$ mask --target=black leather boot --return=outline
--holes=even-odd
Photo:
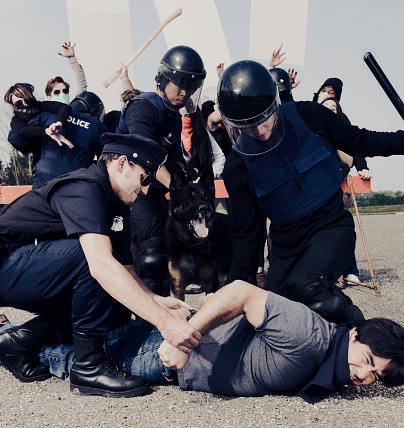
[[[0,361],[16,378],[22,382],[29,382],[45,380],[51,376],[49,368],[38,361],[37,350],[48,344],[53,343],[56,339],[56,335],[52,327],[49,323],[42,321],[37,317],[18,327],[15,327],[0,335]]]
[[[72,393],[83,395],[100,395],[108,397],[130,397],[143,394],[149,390],[149,384],[141,377],[132,375],[126,372],[119,371],[113,362],[107,359],[103,347],[104,337],[74,332],[73,336],[74,344],[75,359],[70,372],[70,389]]]

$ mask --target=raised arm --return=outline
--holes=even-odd
[[[87,83],[84,71],[82,67],[78,61],[75,54],[75,49],[76,43],[72,44],[71,41],[65,42],[61,45],[62,49],[57,55],[68,58],[71,66],[74,73],[75,83],[75,89],[78,94],[82,92],[87,91]]]

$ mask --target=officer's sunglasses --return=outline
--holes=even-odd
[[[55,95],[59,95],[61,91],[60,89],[57,89],[53,91],[54,96]],[[62,92],[65,94],[69,94],[69,90],[68,88],[64,88],[63,90],[62,88]]]
[[[141,180],[141,186],[145,187],[151,184],[154,180],[151,174],[146,174],[146,173],[142,171]],[[133,166],[138,167],[138,165],[129,160],[128,159],[129,164]]]
[[[17,101],[12,105],[16,108],[19,109],[28,105],[22,100],[19,100]]]

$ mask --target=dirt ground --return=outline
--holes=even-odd
[[[150,427],[167,427],[171,426],[192,427],[268,427],[273,426],[296,427],[310,426],[319,427],[404,427],[404,387],[388,389],[378,384],[364,388],[348,387],[315,405],[310,405],[295,395],[276,395],[253,398],[221,396],[198,392],[185,392],[176,387],[154,387],[148,395],[136,398],[118,399],[99,397],[82,397],[71,394],[67,382],[55,378],[42,382],[27,384],[20,383],[4,368],[0,367],[1,394],[0,427]],[[381,294],[381,298],[376,298],[374,291],[361,287],[351,287],[345,291],[363,311],[366,317],[382,316],[391,318],[404,325],[403,297],[404,263],[404,215],[362,216],[362,221],[372,265]],[[358,229],[358,236],[356,253],[361,279],[365,282],[371,284],[368,265]],[[26,321],[30,315],[4,307],[5,314],[16,324]],[[195,299],[189,299],[191,304],[195,304]]]

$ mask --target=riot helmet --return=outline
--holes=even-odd
[[[70,104],[73,109],[83,113],[86,113],[100,121],[104,118],[105,110],[104,105],[100,98],[93,92],[85,91],[76,96],[74,100]]]
[[[293,99],[292,92],[292,88],[290,78],[287,72],[280,68],[273,68],[268,70],[272,77],[277,84],[281,101],[285,100],[288,101],[292,101]]]
[[[235,149],[239,152],[246,155],[256,155],[265,153],[273,149],[282,141],[284,134],[284,123],[280,105],[279,92],[277,86],[268,70],[258,62],[247,60],[243,60],[233,64],[224,71],[218,84],[218,92],[217,97],[218,107],[229,135],[232,140]]]
[[[203,62],[199,54],[193,49],[187,46],[178,46],[170,49],[163,57],[160,62],[156,77],[155,78],[157,85],[157,90],[160,91],[164,102],[167,107],[176,111],[185,106],[188,114],[194,113],[198,104],[199,99],[206,73]],[[170,86],[167,88],[168,83],[173,83],[176,87]]]

